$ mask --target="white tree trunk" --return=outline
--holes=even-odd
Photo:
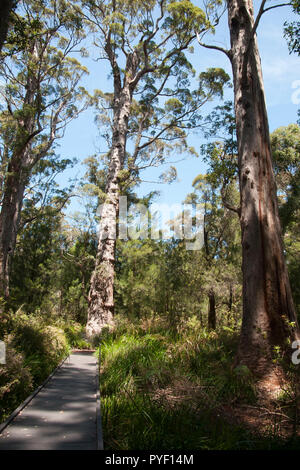
[[[89,295],[88,320],[86,327],[86,333],[89,338],[101,333],[102,328],[113,326],[114,322],[114,287],[115,265],[116,231],[116,225],[119,208],[119,199],[120,191],[118,175],[124,164],[126,144],[126,139],[128,127],[128,120],[132,99],[132,93],[129,84],[125,84],[122,90],[117,90],[115,96],[112,147],[110,153],[110,162],[108,179],[106,189],[106,200],[101,217],[101,225],[96,262],[96,266],[91,279],[91,285]]]

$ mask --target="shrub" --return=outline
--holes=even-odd
[[[11,412],[29,395],[33,388],[33,377],[28,367],[24,363],[24,356],[19,352],[17,352],[11,344],[11,336],[6,338],[6,364],[0,365],[0,399],[1,403],[0,416],[0,422],[6,419]]]
[[[70,347],[80,349],[89,349],[91,348],[91,344],[84,338],[85,332],[85,328],[80,324],[75,322],[71,322],[64,326],[64,332]]]
[[[13,320],[12,344],[14,348],[24,355],[24,363],[30,371],[33,377],[33,382],[35,386],[41,383],[52,371],[66,355],[68,352],[68,345],[63,330],[55,326],[47,325],[42,317],[38,316],[28,316],[19,311]]]
[[[69,347],[63,329],[53,325],[48,325],[46,319],[39,315],[26,315],[20,310],[10,317],[10,334],[4,337],[6,345],[6,364],[0,366],[0,398],[1,404],[0,421],[4,420],[30,393],[34,387],[35,388],[42,383],[68,353]]]

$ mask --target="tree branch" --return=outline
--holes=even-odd
[[[235,207],[230,204],[225,198],[224,192],[225,190],[225,183],[223,183],[223,185],[221,189],[221,196],[224,207],[229,210],[238,214],[238,215],[240,219],[241,213],[241,208],[239,207]]]
[[[219,51],[223,53],[231,60],[231,51],[226,49],[219,46],[213,45],[209,45],[202,43],[200,37],[199,33],[197,33],[197,40],[200,46],[201,46],[208,49],[213,49]]]

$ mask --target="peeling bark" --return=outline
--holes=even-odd
[[[231,40],[230,56],[233,70],[239,161],[239,174],[241,205],[240,223],[242,232],[243,316],[241,335],[238,357],[239,362],[245,364],[257,373],[264,373],[271,364],[270,359],[274,345],[286,348],[287,342],[300,336],[284,257],[280,223],[278,213],[275,181],[272,167],[269,132],[261,65],[254,25],[252,0],[228,0],[228,18]],[[294,326],[289,325],[293,322]]]
[[[137,66],[137,62],[134,52],[127,60],[127,72],[125,77],[123,86],[121,86],[119,74],[116,69],[114,73],[114,89],[115,87],[113,130],[112,146],[110,152],[110,161],[108,179],[106,187],[106,201],[101,216],[101,223],[95,269],[92,276],[89,296],[88,319],[86,327],[86,333],[89,338],[101,333],[103,328],[113,326],[114,322],[114,288],[115,266],[116,230],[116,224],[119,208],[119,204],[120,186],[118,176],[124,165],[126,146],[126,140],[128,129],[128,122],[132,101],[133,87],[130,82],[130,77],[134,76]]]

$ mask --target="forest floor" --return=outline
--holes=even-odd
[[[213,332],[197,329],[194,324],[180,325],[180,335],[173,332],[160,320],[147,325],[143,324],[133,325],[125,322],[103,338],[101,349],[102,364],[100,378],[101,400],[104,440],[104,448],[117,450],[162,449],[174,450],[191,449],[230,450],[251,449],[300,449],[298,397],[292,384],[286,384],[276,398],[257,390],[255,381],[248,368],[232,366],[237,346],[238,333],[228,328]]]
[[[257,399],[255,406],[247,403],[229,403],[218,405],[212,410],[211,419],[217,420],[222,419],[227,423],[235,427],[240,427],[250,431],[254,435],[268,435],[276,438],[288,440],[290,438],[300,437],[300,425],[294,430],[294,423],[290,411],[286,412],[286,406],[276,399],[272,399],[268,396],[264,396],[260,395]],[[205,403],[209,398],[204,386],[198,386],[188,380],[181,379],[177,379],[166,387],[159,389],[158,387],[154,392],[149,391],[152,400],[169,411],[185,404],[189,406],[191,410],[197,411],[197,404],[200,402]]]
[[[289,377],[280,391],[274,381],[271,392],[265,386],[260,388],[248,368],[244,366],[234,366],[239,337],[238,325],[219,325],[217,331],[207,331],[196,317],[187,318],[174,327],[161,317],[155,317],[150,320],[130,321],[117,315],[117,322],[114,331],[103,331],[101,339],[101,367],[100,380],[102,424],[105,450],[236,450],[247,450],[300,449],[300,405],[299,368],[288,371]],[[14,324],[6,338],[7,346],[7,365],[0,369],[0,394],[2,421],[37,387],[42,383],[70,349],[86,349],[92,347],[84,338],[84,326],[73,324],[52,326],[45,323],[44,318],[14,315]]]

